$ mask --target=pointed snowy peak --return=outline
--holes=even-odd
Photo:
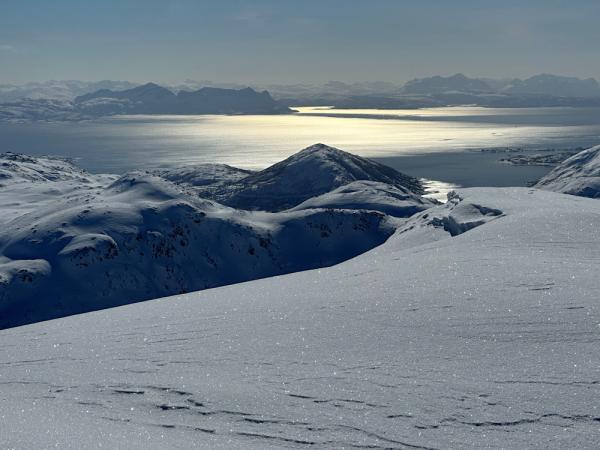
[[[258,209],[276,211],[293,207],[308,199],[331,191],[339,187],[358,180],[375,181],[406,189],[416,194],[422,194],[422,186],[417,179],[399,172],[389,167],[344,151],[319,143],[306,148],[284,160],[260,172],[253,174],[242,180],[241,185],[228,201],[229,205],[245,209]]]

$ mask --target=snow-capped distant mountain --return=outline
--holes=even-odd
[[[559,165],[537,183],[536,187],[543,189],[586,197],[596,198],[600,198],[600,146],[596,146],[581,152],[567,159]]]
[[[420,195],[424,192],[418,179],[398,172],[389,167],[323,144],[315,144],[264,170],[251,174],[223,190],[217,192],[214,198],[227,205],[238,208],[256,210],[279,211],[293,207],[312,197],[318,196],[357,180],[364,180],[385,183]]]
[[[81,116],[70,101],[47,99],[24,99],[6,103],[0,105],[0,121],[5,122],[35,121],[42,120],[78,120]]]
[[[118,81],[106,80],[95,82],[91,82],[76,80],[65,80],[61,81],[32,82],[19,85],[13,84],[0,84],[0,102],[11,102],[24,99],[44,99],[70,101],[80,95],[102,89],[122,90],[131,88],[136,86],[136,83],[125,81]]]
[[[482,93],[480,92],[492,92],[493,90],[489,84],[481,79],[469,78],[463,74],[458,74],[447,77],[437,76],[412,80],[406,83],[402,89],[403,94],[437,94],[449,92]]]
[[[534,76],[525,80],[499,80],[467,77],[461,73],[449,77],[437,76],[411,80],[395,93],[388,92],[384,95],[366,94],[353,94],[333,97],[322,94],[323,104],[332,105],[342,108],[380,108],[385,109],[434,107],[468,105],[475,105],[484,107],[513,108],[527,107],[590,106],[600,106],[600,86],[594,78],[582,79],[544,74]]]
[[[226,166],[212,165],[149,173],[134,172],[117,178],[107,175],[91,175],[75,167],[68,161],[9,154],[0,156],[0,176],[4,185],[0,193],[0,205],[7,209],[0,232],[0,326],[4,327],[169,295],[334,264],[364,252],[384,242],[402,222],[392,216],[407,217],[434,205],[399,183],[415,181],[385,167],[324,145],[317,145],[298,153],[277,170],[267,169],[255,197],[245,196],[250,205],[238,204],[245,209],[256,209],[263,192],[272,192],[280,186],[293,201],[286,201],[282,196],[270,197],[266,205],[280,210],[284,204],[296,204],[309,193],[318,193],[351,182],[357,177],[379,177],[380,183],[352,183],[346,191],[338,190],[292,211],[276,213],[240,211],[203,198],[198,193],[228,185],[241,177],[241,186],[248,187],[255,174]],[[306,187],[296,171],[310,170],[317,184]]]
[[[541,95],[557,97],[600,97],[600,84],[593,78],[584,79],[546,74],[540,74],[524,80],[516,79],[509,85],[502,89],[503,93],[515,95],[523,94],[528,95]]]
[[[136,103],[152,103],[167,100],[172,100],[176,95],[171,91],[154,83],[148,83],[143,85],[134,87],[126,90],[120,90],[116,91],[105,89],[82,95],[75,98],[75,103],[80,103],[97,98],[107,98],[126,99]]]

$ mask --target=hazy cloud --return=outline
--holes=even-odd
[[[238,21],[252,24],[263,23],[271,19],[273,15],[272,11],[262,10],[245,10],[240,12],[234,16],[234,20]]]
[[[16,52],[16,48],[13,45],[9,44],[0,44],[0,51],[5,52],[9,52],[13,53]]]

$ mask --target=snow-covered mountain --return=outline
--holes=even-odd
[[[437,94],[449,92],[459,92],[472,93],[493,92],[492,88],[487,82],[480,79],[470,78],[460,73],[448,77],[436,76],[412,80],[408,82],[403,86],[402,91],[405,94]]]
[[[2,445],[11,448],[125,448],[129,449],[250,448],[473,448],[597,448],[600,377],[598,289],[600,268],[600,201],[526,188],[460,189],[449,202],[415,216],[382,246],[334,267],[271,278],[0,331]]]
[[[0,84],[0,102],[12,102],[24,99],[43,99],[67,101],[71,101],[77,96],[103,89],[119,90],[130,89],[138,84],[126,81],[117,81],[107,80],[92,82],[77,80],[54,80],[43,82],[32,82],[18,85],[14,84]]]
[[[10,154],[0,156],[0,176],[4,185],[0,195],[0,206],[5,207],[0,234],[0,326],[4,327],[169,295],[334,264],[362,253],[384,242],[401,223],[396,217],[406,217],[435,205],[400,184],[412,180],[382,166],[327,146],[317,145],[298,153],[281,172],[266,169],[264,192],[282,185],[294,205],[306,198],[306,193],[320,194],[361,177],[377,178],[377,183],[365,185],[351,184],[346,191],[334,191],[329,199],[321,197],[292,211],[273,213],[234,209],[204,198],[198,194],[229,185],[235,177],[242,177],[241,186],[248,186],[247,179],[256,175],[226,166],[209,165],[150,173],[134,172],[120,177],[88,174],[67,161]],[[234,198],[241,209],[257,209],[263,191],[257,190],[256,197],[246,196],[249,205],[241,203],[236,190]],[[313,179],[323,180],[315,186],[304,186],[298,172],[311,168]],[[267,203],[275,209],[282,209],[283,197]],[[342,197],[355,199],[342,204],[335,204]]]
[[[596,146],[581,152],[567,159],[559,165],[537,183],[536,187],[563,193],[594,198],[600,198],[600,146]]]
[[[536,75],[529,78],[512,80],[470,77],[460,73],[450,76],[436,76],[414,79],[403,85],[386,82],[366,82],[350,83],[331,81],[321,85],[299,84],[285,85],[243,84],[188,80],[184,82],[161,85],[113,81],[88,82],[80,81],[54,81],[21,85],[0,84],[0,121],[64,120],[79,120],[119,114],[285,114],[294,112],[288,107],[324,105],[342,108],[378,108],[382,109],[419,108],[464,105],[478,105],[484,107],[513,107],[600,106],[600,86],[594,78],[583,79],[546,74]]]
[[[229,206],[243,209],[277,211],[293,207],[310,198],[324,194],[354,181],[363,180],[385,183],[420,195],[424,192],[418,180],[381,164],[323,144],[315,144],[270,167],[259,172],[253,173],[233,184],[229,185],[215,193],[215,199]]]
[[[23,99],[21,100],[0,104],[0,121],[5,122],[16,122],[48,120],[76,120],[82,117],[70,101],[47,99]]]
[[[584,79],[546,74],[540,74],[524,80],[517,79],[512,81],[511,84],[502,89],[503,93],[515,95],[523,94],[530,95],[541,95],[557,97],[600,97],[600,84],[593,78]]]
[[[135,104],[152,104],[175,99],[175,94],[168,89],[153,83],[148,83],[143,85],[123,90],[117,90],[103,89],[82,95],[75,98],[75,103],[83,103],[92,99],[103,98],[126,99]]]
[[[77,197],[83,193],[99,192],[99,190],[118,178],[116,175],[94,175],[78,168],[70,160],[57,157],[32,157],[24,155],[11,153],[0,154],[0,226],[4,226],[8,222],[27,213],[55,204],[60,200],[67,200],[73,197]]]

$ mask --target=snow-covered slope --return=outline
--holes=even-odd
[[[600,96],[600,86],[596,80],[592,78],[584,79],[546,74],[539,74],[524,80],[514,79],[511,84],[505,87],[502,91],[506,93],[513,94],[546,95],[565,97],[596,97]]]
[[[252,173],[251,171],[237,168],[224,164],[196,164],[194,165],[187,165],[183,167],[160,169],[154,169],[151,173],[183,186],[196,187],[220,184],[229,184],[238,182]]]
[[[418,180],[386,166],[323,144],[315,144],[266,169],[248,176],[219,196],[218,200],[230,206],[244,209],[278,211],[296,206],[307,199],[327,193],[339,187],[358,180],[377,181],[411,191],[416,194],[422,194],[422,187]]]
[[[188,195],[171,183],[143,173],[131,173],[98,192],[90,192],[55,202],[10,221],[0,232],[0,295],[0,326],[8,326],[168,295],[334,264],[363,252],[385,241],[394,232],[395,224],[380,213],[361,211],[333,211],[311,210],[278,214],[241,212],[210,201]]]
[[[567,159],[537,183],[536,187],[543,189],[591,198],[600,198],[600,146],[596,146],[581,152]]]
[[[364,252],[384,242],[402,222],[394,217],[408,217],[436,204],[398,185],[403,176],[392,170],[325,146],[300,158],[304,161],[323,162],[315,176],[326,181],[318,185],[319,190],[345,182],[353,176],[376,176],[396,182],[396,186],[372,182],[353,183],[292,211],[276,213],[237,210],[206,199],[240,185],[247,186],[254,173],[221,165],[203,165],[155,171],[151,173],[133,172],[118,179],[110,175],[91,175],[66,160],[10,154],[0,155],[0,178],[5,187],[0,191],[2,212],[0,235],[0,328],[138,301],[335,264]],[[307,188],[301,184],[286,185],[286,180],[297,175],[290,169],[277,175],[268,169],[272,186],[285,185],[291,198],[304,198]],[[331,163],[331,155],[343,157]],[[365,166],[370,172],[360,172]]]
[[[72,103],[68,101],[51,99],[27,99],[16,100],[11,102],[0,104],[0,122],[16,122],[46,120],[77,120],[83,118],[75,109]]]
[[[80,169],[69,160],[52,157],[33,157],[8,152],[0,155],[0,226],[28,212],[37,210],[60,200],[64,200],[83,193],[96,192],[117,178],[113,175],[94,175]]]
[[[10,448],[201,448],[537,448],[596,448],[600,434],[597,399],[600,394],[600,315],[597,292],[600,285],[600,201],[526,188],[498,189],[461,189],[452,201],[412,218],[407,229],[372,251],[337,266],[178,296],[2,331],[0,386],[1,445]]]
[[[419,212],[438,204],[434,201],[420,196],[403,187],[372,181],[361,180],[352,182],[320,196],[310,198],[290,210],[296,211],[314,208],[364,210],[373,210],[397,217],[409,217]]]
[[[152,170],[150,173],[170,181],[201,197],[221,201],[225,200],[229,194],[232,186],[236,186],[240,181],[252,173],[251,171],[237,168],[224,164],[195,164],[182,167],[158,169]]]

